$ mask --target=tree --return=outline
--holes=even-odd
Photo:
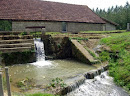
[[[106,19],[114,22],[120,25],[117,26],[117,29],[126,29],[127,25],[126,27],[127,23],[130,23],[130,6],[129,1],[128,3],[127,1],[125,6],[119,6],[113,7],[113,6],[109,8],[105,11],[106,10],[102,9],[104,10],[100,9],[97,8],[95,12],[97,14],[101,17],[106,18]]]
[[[0,31],[11,31],[12,30],[12,26],[11,21],[5,20],[0,20]]]

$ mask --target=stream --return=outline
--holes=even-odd
[[[89,79],[85,80],[85,83],[83,84],[78,88],[71,92],[66,95],[67,96],[129,96],[128,93],[125,92],[122,88],[115,85],[113,81],[113,78],[109,76],[108,77],[108,72],[103,72],[101,75],[97,76],[93,79]]]
[[[10,75],[11,81],[12,79],[11,85],[11,89],[13,92],[17,92],[21,91],[16,87],[15,83],[26,78],[32,78],[36,85],[41,85],[45,86],[50,83],[51,80],[57,77],[58,77],[62,79],[67,83],[73,82],[74,78],[81,74],[82,74],[91,70],[94,70],[102,66],[100,64],[96,65],[88,65],[77,61],[72,59],[58,60],[45,60],[44,47],[44,45],[42,41],[39,39],[34,40],[36,51],[37,61],[33,63],[23,64],[18,64],[11,66],[7,66],[9,67]],[[86,80],[85,83],[78,88],[72,92],[68,93],[67,96],[130,96],[125,92],[124,92],[122,88],[117,87],[113,82],[113,80],[111,77],[107,76],[107,71],[100,76],[95,77],[95,79]],[[101,77],[102,76],[104,77]]]

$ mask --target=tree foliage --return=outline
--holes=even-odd
[[[99,16],[111,21],[115,22],[115,23],[119,24],[117,27],[117,29],[122,29],[120,30],[128,28],[127,27],[127,23],[130,23],[130,5],[127,1],[126,4],[127,5],[121,6],[117,6],[115,7],[111,6],[113,7],[106,9],[108,10],[102,9],[97,8],[96,10],[92,10],[99,15]]]
[[[11,31],[12,30],[12,26],[11,21],[5,20],[0,20],[0,31]]]

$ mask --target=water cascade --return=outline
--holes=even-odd
[[[130,96],[121,88],[116,86],[113,82],[113,78],[108,76],[108,74],[107,76],[108,72],[103,72],[101,75],[97,76],[93,79],[86,79],[83,85],[79,86],[79,88],[75,89],[75,90],[67,94],[66,96]]]
[[[45,61],[44,46],[43,41],[40,40],[42,39],[34,39],[34,42],[36,51],[36,55],[37,61],[33,63],[30,64],[32,64],[39,67],[45,66],[49,66],[52,65],[51,62],[47,61]]]

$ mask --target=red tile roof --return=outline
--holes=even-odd
[[[93,12],[87,6],[81,5],[67,4],[63,3],[51,2],[47,1],[33,0],[0,0],[0,19],[18,20],[39,20],[56,21],[61,21],[78,22],[96,23],[105,23],[102,19]]]

